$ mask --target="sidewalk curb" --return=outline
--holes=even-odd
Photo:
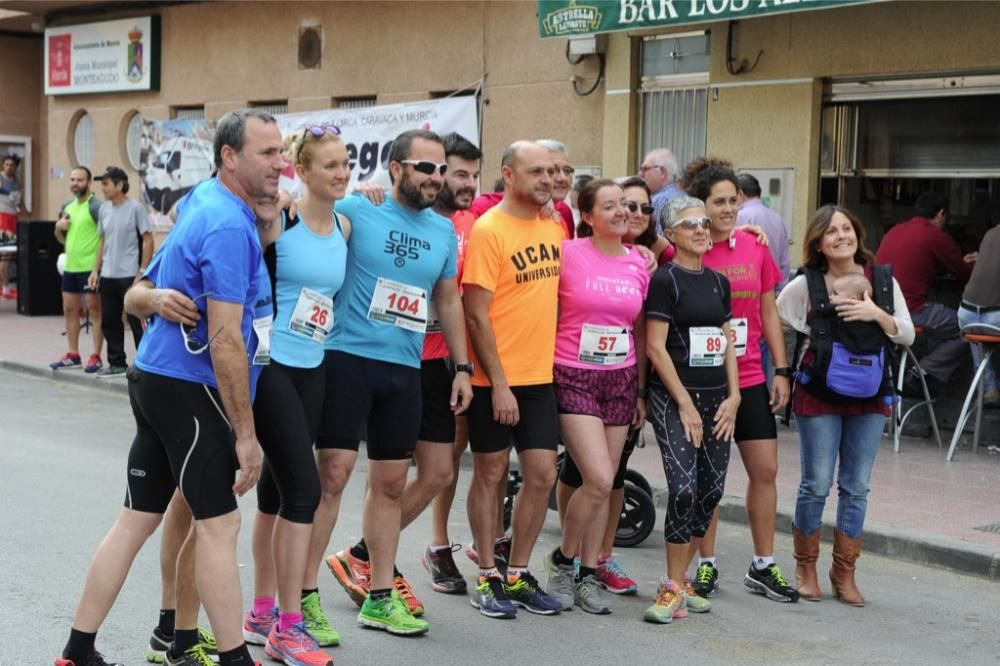
[[[124,395],[128,395],[128,387],[126,382],[118,378],[102,379],[86,374],[81,370],[53,370],[47,367],[15,361],[0,359],[0,370],[5,370],[13,373],[31,376],[90,389]]]
[[[864,532],[864,551],[918,564],[947,569],[955,572],[1000,582],[1000,553],[994,552],[991,547],[936,535],[909,528],[902,528],[874,522],[866,522]],[[743,525],[748,524],[743,497],[726,494],[720,504],[720,519]],[[794,512],[785,507],[778,507],[776,530],[791,535]],[[823,541],[832,544],[833,526],[825,521],[820,533]],[[657,508],[665,508],[666,490],[660,490],[654,498]]]

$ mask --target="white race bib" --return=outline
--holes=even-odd
[[[723,365],[728,342],[722,329],[718,327],[691,327],[689,331],[690,350],[689,367],[717,367]]]
[[[600,326],[585,323],[582,328],[580,337],[578,357],[580,362],[597,365],[612,365],[622,363],[627,359],[630,348],[629,333],[626,327],[618,327]]]
[[[441,322],[440,322],[433,300],[428,305],[428,324],[426,329],[426,333],[438,333],[442,331]]]
[[[252,361],[253,365],[265,365],[269,364],[270,358],[270,346],[273,321],[272,317],[268,315],[269,316],[253,319],[253,328],[257,336],[258,342]]]
[[[333,300],[325,295],[307,288],[302,288],[288,325],[289,330],[306,338],[322,344],[332,329],[334,321]]]
[[[426,290],[413,286],[379,277],[373,294],[368,313],[368,319],[396,326],[410,331],[422,333],[426,332],[428,319],[428,296]]]
[[[736,357],[741,357],[745,355],[747,349],[748,331],[748,322],[747,318],[735,318],[731,320],[731,327],[730,340],[733,344]]]

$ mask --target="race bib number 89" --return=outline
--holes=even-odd
[[[368,313],[368,320],[377,321],[415,332],[424,333],[427,327],[428,317],[428,300],[426,290],[413,286],[379,277],[373,294]]]
[[[693,327],[689,329],[690,343],[690,353],[689,366],[694,367],[717,367],[723,365],[728,341],[722,329],[718,327]]]

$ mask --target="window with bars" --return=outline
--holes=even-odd
[[[172,110],[172,115],[174,119],[181,120],[205,120],[205,113],[204,106],[190,106],[188,107],[174,107]]]
[[[83,112],[78,116],[73,132],[73,162],[77,166],[91,167],[96,157],[96,134],[93,119],[87,112]]]
[[[679,35],[659,36],[645,40],[642,45],[640,110],[641,116],[641,146],[640,159],[652,149],[667,148],[673,152],[681,169],[694,158],[705,153],[707,142],[708,73],[710,60],[710,35],[706,33],[690,33]]]
[[[249,106],[252,108],[274,115],[282,115],[288,113],[288,102],[287,101],[275,101],[251,102]]]
[[[338,108],[351,109],[371,107],[376,106],[377,96],[362,96],[360,97],[349,97],[335,98],[333,99],[334,107]]]

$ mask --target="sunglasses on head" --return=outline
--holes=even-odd
[[[630,212],[634,213],[641,209],[642,214],[647,215],[651,215],[654,211],[654,207],[648,204],[640,204],[634,201],[627,201],[626,206]]]
[[[707,217],[687,217],[685,218],[681,218],[670,225],[671,228],[679,227],[687,231],[691,231],[700,227],[706,230],[710,229],[711,225],[711,220]]]
[[[308,134],[305,134],[299,144],[296,155],[296,161],[298,160],[308,136],[311,135],[316,138],[321,138],[328,132],[338,136],[342,135],[339,127],[330,123],[325,123],[320,125],[310,126],[305,128]]]
[[[444,176],[448,168],[446,163],[437,163],[425,160],[400,160],[401,164],[411,165],[415,170],[426,175],[432,175],[436,171],[442,176]]]
[[[179,328],[184,342],[186,351],[193,355],[197,355],[206,351],[214,340],[222,331],[222,327],[204,343],[195,335],[195,327],[189,327],[178,321]],[[212,295],[212,292],[207,292],[191,299],[196,302],[201,299]]]

